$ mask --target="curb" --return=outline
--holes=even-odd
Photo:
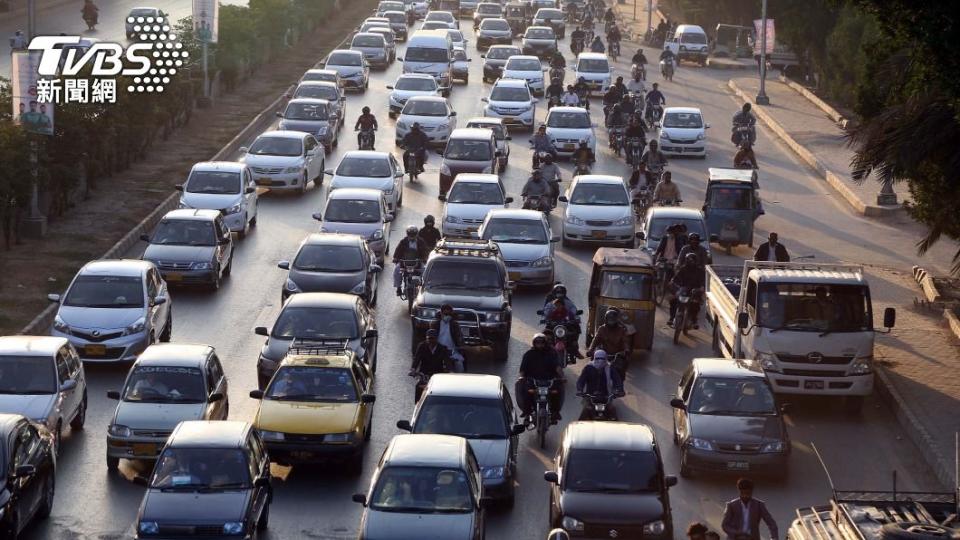
[[[781,73],[779,80],[802,95],[809,101],[819,108],[845,131],[852,121],[847,118],[808,89],[796,82],[789,79]]]
[[[6,12],[0,13],[0,22],[8,22],[22,17],[26,18],[28,10],[26,6],[18,8],[12,9]],[[35,8],[37,12],[53,8],[65,6],[72,4],[76,4],[78,0],[49,0]]]
[[[732,92],[744,101],[751,104],[756,115],[805,162],[825,179],[830,186],[857,212],[868,217],[889,217],[897,215],[902,210],[902,206],[888,207],[866,204],[851,190],[837,174],[827,168],[817,157],[791,137],[783,127],[745,92],[738,86],[734,80],[729,80],[728,86]]]
[[[943,314],[943,315],[946,320],[948,325],[956,338],[960,340],[960,320],[953,310],[949,308],[945,308]]]
[[[932,277],[924,268],[917,266],[913,266],[912,269],[915,279],[920,286],[928,302],[933,303],[942,303],[943,299]]]
[[[708,58],[706,62],[706,66],[716,69],[727,70],[755,70],[755,64],[746,64],[734,63],[726,61],[722,62],[715,58]]]

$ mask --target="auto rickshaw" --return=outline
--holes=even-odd
[[[586,328],[588,345],[592,342],[595,329],[604,322],[605,313],[613,307],[621,312],[621,320],[627,327],[632,339],[632,348],[650,350],[653,344],[655,311],[654,296],[654,285],[656,269],[650,254],[641,249],[632,249],[601,247],[594,253],[588,301],[589,309]]]
[[[506,4],[504,11],[504,16],[515,36],[524,34],[532,19],[529,15],[528,5],[524,3],[515,2]]]
[[[707,231],[712,241],[725,248],[727,253],[731,253],[733,247],[744,244],[754,247],[754,221],[764,213],[760,204],[758,176],[756,170],[747,169],[709,168],[705,203],[702,208],[707,225]]]

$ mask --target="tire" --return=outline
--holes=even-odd
[[[561,241],[562,246],[568,248],[572,246],[572,244],[567,238],[563,237]]]
[[[112,457],[108,455],[106,458],[107,471],[113,471],[117,469],[119,465],[120,458]]]
[[[685,454],[681,452],[680,476],[684,478],[690,478],[693,476],[693,472],[691,468],[685,464]]]
[[[545,448],[546,439],[546,435],[548,428],[550,420],[547,414],[538,415],[537,421],[538,423],[537,429],[538,437],[538,443],[540,448],[543,449]]]
[[[299,192],[299,195],[304,195],[306,191],[306,185],[307,187],[308,179],[306,173],[304,173],[302,178],[301,180],[301,184]]]
[[[258,220],[258,214],[259,204],[257,204],[257,210],[252,218],[249,222],[249,226],[254,228],[257,224]]]
[[[210,289],[215,292],[219,290],[221,285],[221,271],[218,267],[217,269],[215,269],[213,280],[210,285]]]
[[[172,310],[171,308],[168,312],[167,322],[163,331],[160,335],[159,342],[167,342],[171,341],[173,324]]]
[[[660,306],[665,298],[666,294],[666,288],[663,283],[658,281],[655,285],[654,297],[655,305]]]
[[[56,454],[58,455],[61,448],[62,442],[62,424],[58,422],[54,434],[54,446]]]
[[[680,336],[685,326],[686,322],[686,307],[681,305],[679,309],[683,309],[683,314],[680,318],[680,324],[677,324],[676,317],[674,319],[674,324],[673,343],[678,345]]]
[[[261,532],[267,530],[269,523],[269,515],[270,503],[268,502],[265,506],[256,524],[256,530]]]
[[[82,399],[79,409],[74,417],[71,421],[70,425],[72,430],[77,431],[82,430],[84,426],[88,400],[85,392]]]
[[[406,293],[407,299],[408,315],[412,315],[414,299],[413,288],[411,287]]]
[[[45,519],[49,517],[53,508],[55,493],[55,479],[53,473],[48,473],[45,479],[43,490],[43,497],[36,511],[36,514],[39,519]]]

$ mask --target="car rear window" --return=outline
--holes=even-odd
[[[332,53],[327,60],[327,65],[340,66],[362,66],[362,57],[358,54],[336,53]]]
[[[359,246],[339,245],[304,245],[297,255],[293,263],[293,268],[297,270],[315,272],[357,272],[363,269],[363,258]]]
[[[522,71],[542,71],[542,65],[540,61],[535,59],[528,59],[520,58],[518,59],[514,59],[508,60],[505,68],[509,70]]]
[[[513,47],[506,47],[502,48],[494,47],[487,52],[486,58],[491,59],[505,60],[512,56],[521,54],[520,49]],[[498,28],[503,30],[508,30],[509,26],[505,24],[504,28]],[[491,28],[494,29],[499,29],[497,28]],[[484,21],[485,24],[487,21]]]
[[[343,159],[335,172],[337,176],[360,177],[386,178],[391,176],[391,170],[390,165],[386,159],[368,158],[349,157]]]
[[[479,140],[459,139],[451,138],[448,142],[444,156],[447,160],[470,161],[489,161],[492,157],[492,151],[490,141]]]
[[[351,46],[362,47],[377,47],[381,48],[384,47],[384,38],[381,36],[375,36],[369,35],[367,36],[359,35],[354,38]]]
[[[541,28],[531,28],[526,31],[525,37],[535,39],[555,39],[555,34],[551,29]]]
[[[483,30],[506,31],[510,29],[509,24],[507,21],[500,19],[486,19],[481,22],[479,29]],[[494,53],[504,49],[493,49],[489,52]]]

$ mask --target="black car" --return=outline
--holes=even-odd
[[[672,513],[667,490],[677,484],[677,478],[664,474],[661,455],[652,430],[647,425],[616,422],[574,422],[566,428],[555,461],[555,470],[544,473],[545,480],[551,483],[549,518],[551,528],[561,527],[578,537],[599,538],[636,538],[668,540],[673,538]]]
[[[170,436],[149,480],[137,476],[137,482],[148,486],[140,507],[136,527],[136,539],[206,537],[248,539],[267,528],[272,492],[269,459],[260,436],[249,423],[236,421],[185,421],[180,423]]]
[[[32,423],[22,415],[12,414],[0,414],[0,441],[3,461],[2,472],[2,488],[0,492],[0,501],[5,501],[0,509],[0,538],[17,538],[34,517],[45,519],[50,515],[54,503],[55,483],[55,455],[54,436],[43,427]]]

